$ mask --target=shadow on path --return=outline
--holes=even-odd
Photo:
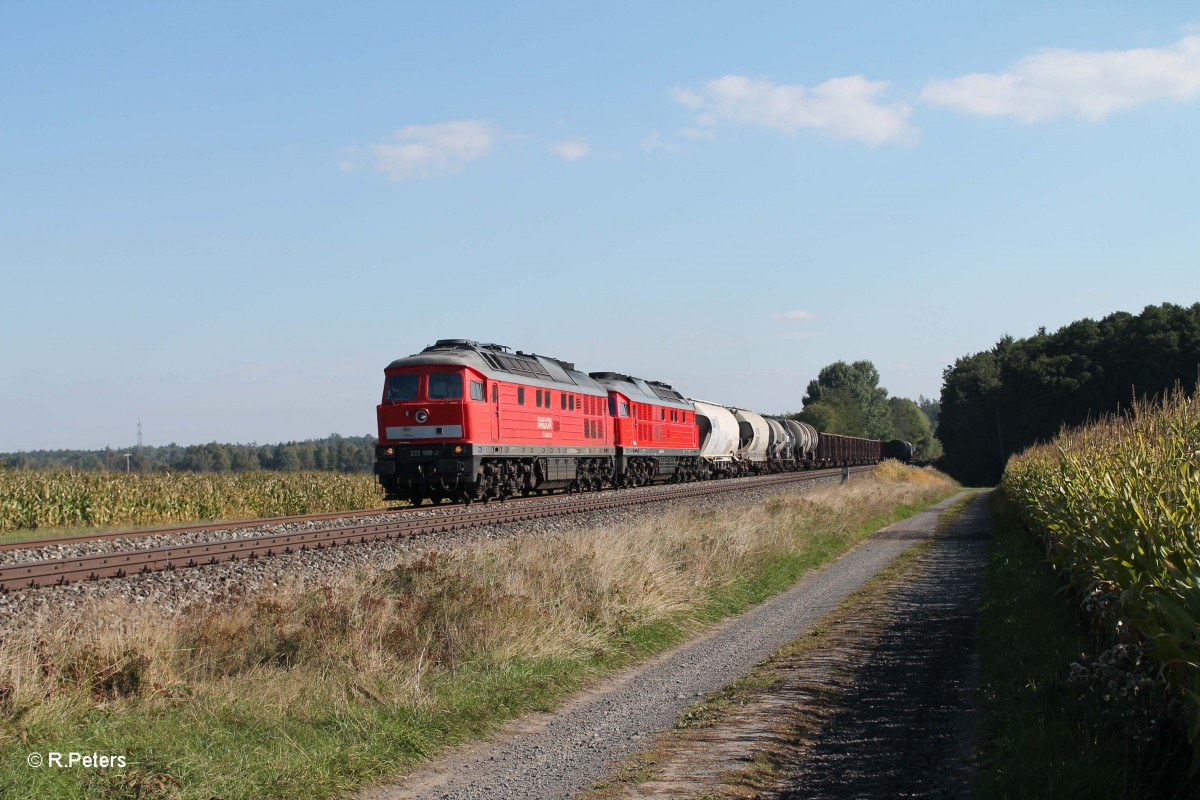
[[[843,671],[820,704],[820,727],[806,736],[809,742],[799,759],[788,768],[787,789],[779,797],[795,800],[818,798],[956,798],[969,796],[972,776],[969,760],[977,739],[977,714],[971,697],[978,682],[977,640],[979,603],[990,544],[991,522],[987,493],[982,493],[939,534],[931,548],[913,564],[912,579],[900,583],[893,597],[877,599],[887,620],[881,635],[851,644],[846,660],[850,668]],[[915,531],[882,532],[880,536],[923,535]]]

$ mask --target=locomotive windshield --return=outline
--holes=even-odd
[[[434,373],[429,375],[428,384],[428,399],[458,399],[463,397],[463,378],[461,373]]]
[[[416,399],[418,392],[418,376],[410,374],[397,374],[388,377],[385,392],[385,399],[390,402],[398,402]]]

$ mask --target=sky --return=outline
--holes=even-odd
[[[0,451],[132,445],[140,417],[146,444],[274,441],[373,433],[385,365],[442,338],[469,337],[672,384],[686,395],[774,413],[799,410],[806,385],[826,363],[870,359],[893,396],[938,396],[944,368],[1000,339],[1163,302],[1200,302],[1200,10],[1193,3],[1006,3],[604,3],[8,2],[0,15]]]

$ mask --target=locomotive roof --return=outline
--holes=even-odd
[[[494,380],[516,381],[526,385],[549,386],[580,393],[607,395],[605,389],[585,373],[575,369],[574,364],[549,357],[520,351],[512,352],[506,346],[490,343],[483,344],[469,339],[442,339],[425,348],[419,353],[390,362],[388,369],[416,366],[435,365],[467,366]]]
[[[618,391],[634,400],[641,402],[648,402],[658,405],[694,410],[694,406],[671,386],[662,382],[652,381],[613,372],[592,372],[589,376],[606,388]]]

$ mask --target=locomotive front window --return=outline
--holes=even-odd
[[[388,377],[385,392],[385,399],[390,402],[398,402],[412,400],[418,396],[418,376],[410,374],[396,374]]]
[[[432,400],[439,399],[460,399],[463,395],[463,379],[461,373],[434,373],[429,375],[428,384],[428,398]]]

